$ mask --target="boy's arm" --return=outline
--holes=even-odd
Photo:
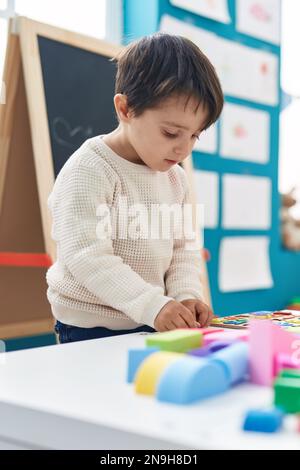
[[[166,293],[170,297],[174,298],[176,301],[181,302],[188,299],[202,299],[203,297],[202,287],[200,279],[201,267],[201,261],[200,246],[196,241],[193,249],[186,247],[186,241],[183,239],[174,240],[173,255],[170,266],[165,276]]]
[[[145,282],[131,267],[123,262],[122,258],[114,254],[111,235],[99,240],[96,232],[99,219],[95,214],[100,204],[111,205],[113,197],[115,183],[111,176],[86,166],[80,166],[73,169],[60,185],[61,190],[55,198],[51,197],[51,206],[53,218],[53,233],[57,242],[59,255],[76,280],[98,298],[100,303],[121,311],[136,322],[149,325],[153,327],[155,318],[165,304],[173,300],[164,295],[163,289]]]
[[[174,245],[174,252],[171,264],[166,274],[165,280],[167,296],[174,298],[178,302],[179,302],[192,312],[194,318],[199,323],[201,327],[208,327],[214,315],[210,307],[203,300],[203,294],[200,276],[202,259],[200,253],[200,244],[194,239],[194,250],[189,244],[186,248],[184,240],[175,240]]]

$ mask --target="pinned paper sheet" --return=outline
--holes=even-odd
[[[203,16],[225,23],[230,23],[230,18],[227,4],[227,0],[170,0],[170,3],[176,6],[192,12],[197,14]]]
[[[233,96],[274,106],[278,104],[278,89],[279,73],[278,60],[277,56],[271,53],[248,47],[242,45],[234,42],[219,38],[217,54],[218,56],[217,71],[220,77],[225,93]]]
[[[204,228],[215,228],[218,226],[219,204],[219,177],[217,173],[204,171],[194,170],[194,178],[197,201],[198,204],[204,204]]]
[[[190,25],[167,15],[163,15],[161,23],[160,30],[172,34],[182,35],[193,41],[208,57],[215,67],[222,84],[223,90],[225,94],[270,105],[276,105],[278,102],[278,59],[275,54],[244,46],[235,42],[225,39],[192,25]]]
[[[271,225],[271,180],[265,177],[249,176],[230,174],[226,174],[223,178],[223,215],[222,226],[227,229],[247,229],[268,230]]]
[[[161,21],[160,26],[160,30],[167,33],[172,34],[184,36],[194,42],[210,59],[212,63],[216,66],[216,54],[215,47],[219,38],[214,34],[208,31],[186,23],[168,15],[163,15]]]
[[[204,152],[209,153],[216,153],[217,151],[217,128],[215,124],[214,124],[205,131],[202,132],[200,136],[199,140],[197,140],[194,146],[194,151]]]
[[[221,156],[242,160],[251,161],[259,163],[267,163],[269,159],[270,122],[270,116],[267,112],[229,103],[226,103],[223,110],[221,120],[221,147],[220,152]]]
[[[281,0],[237,0],[236,4],[237,18],[237,30],[241,32],[269,42],[279,44],[280,40],[281,7]]]
[[[273,288],[273,281],[270,267],[269,250],[269,238],[262,236],[245,236],[243,237],[227,237],[222,239],[220,250],[219,288],[223,292],[231,292]]]

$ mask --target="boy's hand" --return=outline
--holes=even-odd
[[[170,301],[161,309],[154,322],[154,327],[158,332],[162,332],[176,329],[177,328],[199,328],[200,325],[197,322],[192,312],[181,303],[174,301]]]
[[[208,327],[214,315],[210,308],[210,307],[200,300],[196,299],[191,299],[189,300],[185,300],[180,303],[185,306],[188,310],[189,309],[196,321],[200,323],[201,327]]]

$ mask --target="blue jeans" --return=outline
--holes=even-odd
[[[66,343],[94,339],[120,335],[139,332],[154,332],[154,329],[146,325],[144,325],[135,329],[127,330],[112,330],[102,327],[86,328],[82,328],[70,325],[63,324],[57,320],[55,326],[55,332],[58,334],[60,343]]]

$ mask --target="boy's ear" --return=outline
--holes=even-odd
[[[116,111],[118,117],[121,122],[127,122],[129,121],[132,114],[129,109],[128,106],[127,99],[126,95],[119,93],[114,96],[114,103]]]

